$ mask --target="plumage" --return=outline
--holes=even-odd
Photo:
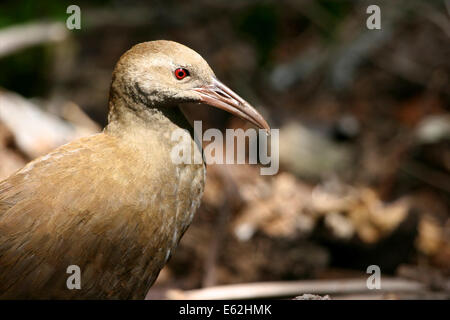
[[[200,202],[205,180],[205,164],[174,164],[169,153],[178,141],[172,141],[170,133],[179,128],[193,131],[177,105],[187,102],[204,102],[197,88],[206,88],[215,77],[208,65],[197,53],[182,45],[167,41],[155,41],[137,45],[122,56],[114,70],[109,103],[109,123],[102,133],[78,140],[58,148],[52,152],[31,162],[0,184],[0,299],[95,298],[143,299],[189,225]],[[68,265],[78,265],[81,270],[81,290],[69,290],[66,285]],[[189,69],[190,79],[181,82],[173,76],[173,69],[180,66]],[[201,154],[201,147],[194,143],[191,131],[190,145],[197,155]]]

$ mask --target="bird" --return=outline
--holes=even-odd
[[[170,257],[192,220],[195,212],[200,204],[205,182],[206,165],[202,156],[199,164],[173,163],[170,154],[175,142],[171,138],[171,133],[178,129],[189,130],[189,141],[183,142],[193,146],[197,156],[202,153],[201,145],[195,141],[192,128],[181,109],[185,103],[205,104],[228,111],[262,129],[270,130],[269,125],[256,109],[220,81],[200,54],[182,44],[166,40],[156,40],[137,44],[122,55],[113,70],[109,96],[108,122],[102,132],[70,142],[31,162],[0,183],[0,299],[144,299],[147,292]],[[78,266],[80,273],[80,288],[68,288],[68,266]]]

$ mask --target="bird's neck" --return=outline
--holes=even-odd
[[[175,129],[186,129],[190,132],[194,131],[189,123],[180,109],[177,105],[171,106],[166,105],[162,107],[152,106],[147,106],[144,102],[128,99],[122,95],[116,94],[112,92],[110,97],[109,104],[108,124],[104,132],[119,137],[123,137],[133,132],[146,132],[154,135],[160,133],[165,135]]]
[[[150,107],[138,102],[128,101],[120,96],[116,96],[109,99],[110,109],[108,117],[109,122],[104,131],[105,134],[113,136],[119,139],[120,143],[125,146],[130,147],[136,152],[141,152],[143,157],[147,157],[147,153],[153,148],[158,149],[159,153],[167,157],[165,161],[169,161],[171,152],[175,146],[180,147],[180,143],[192,152],[193,159],[199,159],[203,164],[202,152],[202,148],[200,140],[194,138],[194,130],[178,106]],[[174,130],[185,129],[190,133],[190,139],[180,141],[179,133],[175,134],[175,140],[173,136]]]

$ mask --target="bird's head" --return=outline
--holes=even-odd
[[[250,122],[260,128],[270,130],[269,126],[262,116],[247,102],[217,79],[214,73],[206,61],[197,53],[188,47],[172,41],[159,40],[137,44],[125,53],[118,62],[114,71],[112,83],[112,92],[125,96],[133,102],[150,108],[155,107],[168,107],[188,102],[204,103],[227,111]]]

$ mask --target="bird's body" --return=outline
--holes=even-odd
[[[168,131],[155,130],[134,126],[131,133],[117,135],[108,131],[62,146],[53,152],[32,162],[0,185],[0,298],[75,298],[80,295],[84,298],[143,298],[158,274],[153,271],[162,268],[188,226],[199,204],[203,189],[205,172],[203,165],[174,165],[170,158],[170,128],[175,129],[177,125],[167,120]],[[66,282],[68,275],[65,271],[69,265],[78,265],[81,270],[82,291],[67,289]]]
[[[116,67],[111,88],[109,123],[102,133],[67,144],[44,156],[33,161],[0,184],[0,299],[29,298],[41,299],[52,298],[131,298],[142,299],[166,262],[189,225],[200,202],[205,180],[205,167],[204,163],[176,164],[171,158],[171,150],[178,141],[172,141],[173,130],[191,128],[177,105],[185,101],[198,102],[190,92],[177,100],[173,94],[162,89],[151,92],[165,80],[150,79],[161,66],[162,56],[169,56],[175,63],[181,49],[192,55],[185,64],[204,63],[200,71],[213,74],[199,55],[184,46],[164,41],[138,45],[123,56]],[[66,282],[70,275],[66,271],[73,264],[81,269],[81,289],[68,289]],[[187,142],[195,153],[202,153],[191,137]],[[153,61],[151,66],[147,66],[148,62],[143,56]]]

